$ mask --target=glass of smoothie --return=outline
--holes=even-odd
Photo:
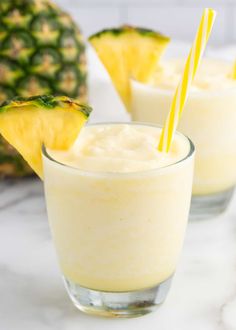
[[[188,217],[191,196],[194,156],[194,147],[191,141],[181,133],[176,133],[170,152],[165,154],[159,152],[157,146],[162,128],[150,124],[130,123],[91,124],[83,128],[74,146],[66,152],[43,149],[44,179],[48,216],[66,288],[74,304],[82,311],[93,314],[115,317],[130,317],[142,315],[152,311],[165,300],[181,251]]]
[[[192,218],[198,219],[210,217],[217,215],[224,211],[230,201],[236,182],[236,81],[232,76],[232,64],[225,61],[210,59],[204,59],[196,76],[187,101],[183,115],[179,124],[179,131],[190,137],[194,143],[196,148],[196,156],[193,187],[193,196],[191,205],[190,216]],[[133,120],[160,124],[163,125],[169,111],[174,92],[183,70],[184,62],[182,59],[170,59],[161,62],[148,84],[143,84],[136,81],[132,81],[132,106],[131,115]]]

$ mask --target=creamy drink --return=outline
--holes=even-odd
[[[45,150],[43,155],[46,199],[49,219],[61,267],[69,293],[77,306],[81,309],[100,314],[122,314],[122,309],[128,315],[145,313],[164,300],[164,297],[157,299],[160,286],[164,286],[174,273],[183,242],[191,195],[193,166],[193,146],[186,136],[177,133],[169,154],[160,153],[157,149],[161,129],[155,126],[136,124],[101,124],[84,127],[72,149],[66,152]],[[91,292],[96,292],[97,306],[88,305],[88,300],[92,297]],[[118,301],[127,299],[118,305],[109,305],[110,295]],[[149,294],[148,299],[144,298],[145,294]],[[105,294],[106,302],[102,301]]]
[[[198,212],[201,218],[201,212],[212,214],[217,213],[223,209],[236,182],[236,131],[235,127],[236,123],[236,81],[232,76],[232,66],[228,62],[206,59],[202,64],[197,74],[190,92],[182,118],[179,124],[179,131],[191,137],[196,147],[196,158],[193,189],[193,203],[197,198],[198,210],[194,209],[193,212]],[[180,79],[184,63],[182,60],[169,60],[159,64],[158,69],[152,77],[149,83],[145,85],[134,81],[132,83],[132,117],[135,121],[139,121],[163,124],[169,111],[174,91]],[[217,196],[214,204],[214,197],[210,203],[207,200],[203,208],[200,200],[204,201],[205,196],[213,196]],[[212,211],[210,208],[211,203]]]

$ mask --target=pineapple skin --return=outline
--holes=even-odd
[[[163,42],[170,42],[170,38],[166,36],[159,32],[149,29],[136,26],[124,25],[120,27],[111,28],[107,28],[100,31],[90,36],[89,38],[90,42],[92,39],[101,37],[106,34],[109,34],[113,36],[113,37],[117,36],[121,36],[119,35],[132,32],[135,32],[141,35],[149,37],[157,38]]]
[[[24,97],[47,94],[56,95],[66,95],[72,98],[79,98],[81,102],[86,102],[87,98],[87,82],[85,51],[85,46],[83,38],[79,29],[68,14],[62,11],[59,7],[49,0],[0,0],[0,104],[8,99],[19,96]],[[0,178],[5,177],[21,177],[31,175],[33,172],[16,150],[9,145],[1,136],[0,139]]]

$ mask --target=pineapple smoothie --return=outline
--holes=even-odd
[[[100,124],[84,127],[73,147],[67,152],[46,150],[43,155],[46,196],[49,220],[63,274],[66,279],[82,287],[100,291],[119,292],[138,290],[154,287],[171,277],[174,273],[182,245],[189,211],[192,183],[194,146],[184,135],[177,133],[172,147],[168,155],[164,155],[157,150],[161,129],[155,126],[136,124]]]
[[[232,65],[227,62],[209,59],[203,60],[203,62],[196,76],[181,120],[179,126],[179,130],[191,138],[196,146],[196,157],[193,190],[194,195],[201,196],[219,193],[232,188],[236,182],[236,132],[235,128],[236,120],[236,81],[232,76]],[[179,59],[164,61],[160,63],[158,69],[152,77],[148,84],[144,84],[132,81],[132,118],[136,121],[150,122],[159,124],[163,124],[169,111],[174,91],[179,81],[183,68],[184,62]]]

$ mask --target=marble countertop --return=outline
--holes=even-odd
[[[42,183],[37,179],[32,178],[21,181],[10,181],[0,182],[0,330],[153,330],[236,330],[236,195],[226,214],[214,219],[197,222],[189,223],[184,247],[180,262],[169,294],[166,301],[156,312],[137,319],[105,319],[93,317],[83,314],[74,307],[68,297],[63,285],[60,275],[48,225],[44,200]],[[100,71],[99,65],[90,53],[89,57],[93,64],[90,77],[91,102],[95,107],[95,111],[91,121],[116,120],[127,120],[128,118],[106,77],[101,79],[97,79],[95,67]]]

